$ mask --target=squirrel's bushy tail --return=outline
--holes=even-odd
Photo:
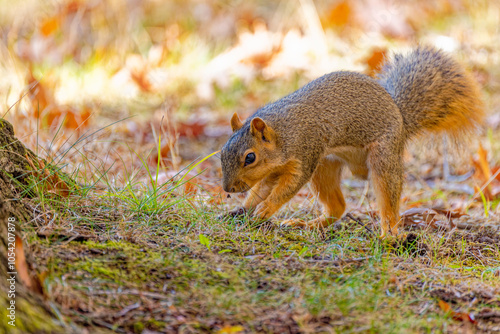
[[[405,55],[396,55],[386,62],[376,80],[387,90],[394,100],[402,113],[406,133],[409,137],[424,130],[431,131],[445,131],[453,136],[458,136],[477,128],[484,118],[484,109],[480,97],[480,92],[474,80],[459,63],[442,51],[429,47],[420,47]]]

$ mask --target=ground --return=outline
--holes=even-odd
[[[331,333],[500,333],[500,110],[499,3],[463,0],[414,3],[376,1],[300,2],[223,1],[143,2],[33,1],[10,5],[0,15],[3,60],[0,64],[0,116],[12,124],[18,139],[32,151],[0,141],[0,164],[10,167],[16,158],[22,167],[1,170],[0,188],[13,209],[33,275],[40,281],[44,293],[35,297],[46,310],[31,317],[37,330],[86,333]],[[279,222],[289,218],[310,219],[321,214],[317,199],[307,186],[268,222],[258,222],[249,217],[224,218],[219,217],[242,202],[243,195],[223,193],[218,152],[230,133],[229,119],[235,110],[244,119],[262,105],[286,95],[325,72],[343,69],[375,74],[384,56],[418,44],[437,45],[465,64],[481,87],[488,119],[475,135],[452,144],[440,135],[422,136],[409,143],[405,155],[405,184],[401,206],[405,226],[398,238],[380,239],[379,219],[371,186],[346,172],[342,186],[347,205],[346,216],[325,230],[311,231],[282,227]],[[23,182],[10,184],[8,173],[21,175]],[[465,175],[460,181],[448,175],[447,163],[452,174]],[[2,328],[23,333],[22,326]]]

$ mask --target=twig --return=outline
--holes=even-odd
[[[364,227],[369,233],[375,236],[376,234],[366,225],[368,224],[364,224],[360,219],[353,216],[352,215],[351,213],[348,213],[344,216],[356,222],[360,225]]]
[[[373,257],[374,256],[365,256],[367,257],[353,258],[348,259],[332,260],[319,260],[311,259],[305,260],[306,262],[317,263],[327,263],[339,266],[343,264],[355,263],[364,261]]]

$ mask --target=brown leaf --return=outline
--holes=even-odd
[[[500,182],[500,166],[495,166],[491,168],[491,171],[492,175],[495,175],[495,180]]]
[[[59,122],[63,122],[62,126],[69,129],[81,131],[85,128],[91,115],[90,109],[87,106],[80,110],[71,107],[65,106],[53,106],[48,112],[45,117],[47,123],[50,127],[59,125]]]
[[[445,216],[449,219],[454,218],[459,218],[468,214],[466,213],[455,210],[448,210],[440,208],[433,207],[432,210],[436,211],[436,212]]]
[[[148,77],[149,70],[147,62],[139,55],[130,55],[127,60],[127,68],[129,69],[131,78],[139,87],[142,91],[146,92],[150,92],[152,89],[152,84]]]
[[[491,171],[487,158],[488,153],[483,147],[481,143],[480,142],[478,152],[477,166],[478,166],[480,171],[480,175],[483,179],[483,183],[486,183],[491,177]]]
[[[158,150],[157,150],[148,158],[148,162],[150,166],[157,166],[158,162],[158,159],[160,159],[160,165],[167,166],[171,166],[172,164],[171,158],[168,158],[170,153],[172,149],[176,144],[176,137],[172,136],[170,136],[170,138],[163,143],[158,154]]]
[[[422,222],[422,221],[431,226],[436,228],[436,221],[435,217],[438,213],[432,209],[424,208],[412,208],[405,211],[401,216],[402,220],[402,224],[405,225],[418,224]]]
[[[47,168],[45,168],[45,163],[40,159],[37,160],[38,168],[35,164],[29,157],[27,154],[25,157],[28,163],[32,169],[32,174],[41,182],[46,186],[49,192],[55,193],[63,197],[68,197],[70,193],[69,187],[65,181],[61,180],[59,176],[56,172],[52,172]],[[43,171],[43,173],[40,172]]]
[[[15,266],[21,282],[31,291],[43,295],[43,290],[41,282],[38,276],[30,274],[29,266],[27,262],[24,250],[23,243],[20,237],[16,235],[15,238]]]
[[[487,200],[492,200],[496,197],[492,194],[491,187],[491,182],[496,180],[490,180],[492,176],[492,170],[489,165],[487,157],[488,153],[483,147],[480,142],[479,147],[477,154],[477,158],[473,158],[472,161],[476,171],[474,177],[479,180],[481,186],[475,186],[475,192],[477,195],[484,186],[483,192],[484,196]]]
[[[445,313],[449,313],[452,317],[455,320],[473,323],[473,324],[476,323],[474,315],[471,313],[457,312],[453,311],[451,306],[446,302],[442,300],[438,301],[439,306]]]
[[[177,125],[177,131],[178,135],[182,137],[184,136],[194,138],[196,138],[204,134],[205,128],[207,123],[203,121],[196,121],[187,123],[179,122]]]
[[[28,86],[32,87],[30,92],[28,96],[31,102],[33,111],[33,115],[35,118],[39,118],[43,111],[53,104],[54,98],[51,91],[45,87],[45,85],[34,77],[31,68],[28,73],[27,80]]]

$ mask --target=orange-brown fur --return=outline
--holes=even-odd
[[[477,86],[460,65],[443,52],[427,47],[422,47],[405,56],[397,55],[385,65],[377,80],[352,72],[335,72],[317,79],[293,93],[260,109],[243,123],[235,113],[231,121],[233,134],[221,151],[221,158],[224,177],[223,186],[226,191],[233,192],[250,191],[242,207],[259,219],[267,220],[285,203],[297,193],[309,180],[325,209],[325,215],[308,222],[286,221],[287,225],[297,225],[309,228],[325,227],[341,217],[345,209],[345,202],[340,188],[341,172],[345,164],[356,176],[371,180],[380,212],[382,236],[398,233],[399,215],[399,204],[403,183],[403,165],[402,158],[406,141],[422,131],[444,131],[456,137],[478,126],[484,117],[484,113]],[[232,213],[242,212],[239,208]]]

